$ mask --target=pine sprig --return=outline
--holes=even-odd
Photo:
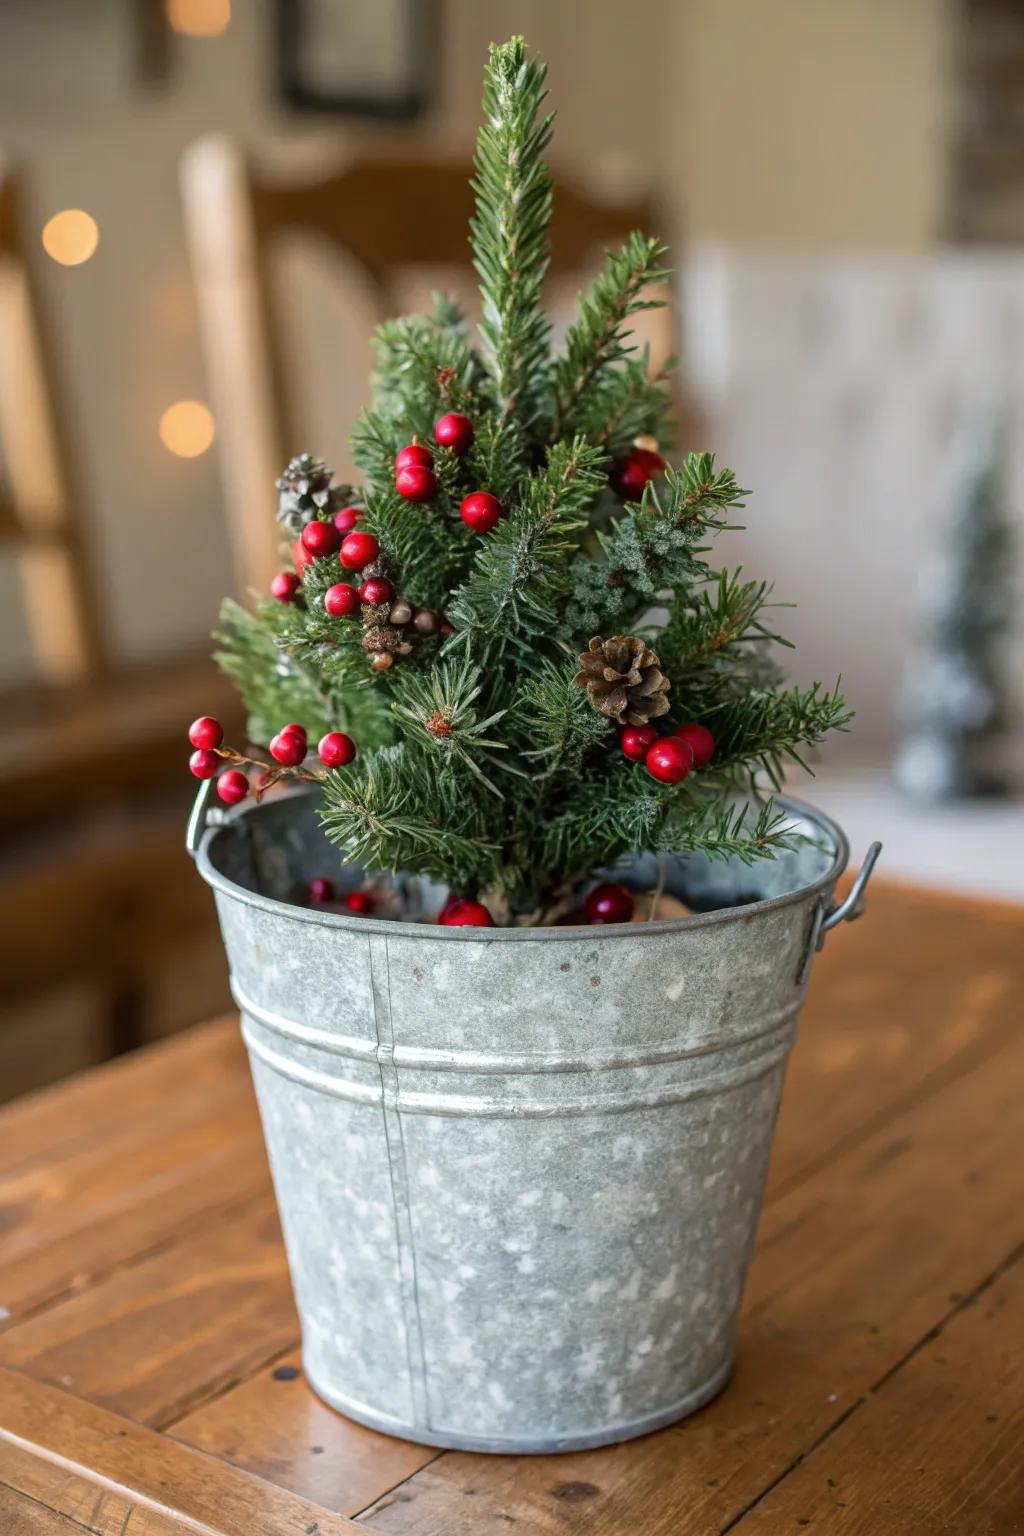
[[[742,581],[740,570],[719,572],[717,581],[678,598],[658,636],[658,653],[676,688],[694,671],[712,664],[719,667],[739,656],[745,659],[751,645],[790,644],[765,619],[766,610],[786,605],[771,602],[773,586],[765,581]]]
[[[476,210],[471,223],[473,258],[480,281],[482,316],[480,327],[484,362],[491,379],[499,419],[515,416],[527,433],[541,415],[549,371],[548,348],[550,327],[541,304],[541,286],[549,263],[549,229],[552,205],[551,180],[542,156],[550,139],[553,114],[537,119],[545,96],[546,67],[526,55],[524,40],[519,36],[491,49],[484,84],[484,120],[478,136],[475,169]]]
[[[668,269],[658,265],[667,248],[655,239],[633,232],[619,253],[608,253],[604,268],[588,292],[580,296],[580,315],[566,333],[564,352],[553,365],[554,413],[552,436],[556,438],[585,428],[590,420],[591,397],[602,375],[636,350],[626,323],[631,316],[643,310],[663,307],[664,300],[643,298],[648,285],[667,279]]]
[[[586,695],[575,682],[580,663],[574,655],[557,660],[545,659],[537,672],[526,678],[515,700],[511,723],[519,738],[525,757],[535,764],[537,774],[550,775],[560,772],[575,773],[596,749],[608,746],[613,729],[611,720],[592,709]]]
[[[586,526],[588,506],[604,482],[603,453],[580,438],[552,446],[546,466],[527,480],[520,505],[502,519],[480,549],[469,578],[455,594],[448,611],[457,631],[452,644],[467,645],[544,633],[558,627],[560,605],[568,588],[566,554],[574,548],[573,536]]]
[[[715,472],[714,454],[693,453],[675,470],[666,471],[663,491],[649,484],[640,502],[598,536],[599,556],[595,559],[585,552],[575,558],[570,575],[572,598],[568,612],[568,624],[578,634],[600,633],[634,623],[659,595],[690,587],[710,574],[701,556],[702,540],[726,527],[722,513],[742,505],[747,492],[740,488],[731,469]]]
[[[480,800],[485,793],[471,774],[452,772],[452,765],[399,744],[383,748],[349,768],[327,775],[324,786],[324,807],[321,818],[327,836],[351,859],[370,869],[428,874],[453,884],[464,882],[475,885],[495,880],[500,872],[500,846],[488,839],[488,821]]]
[[[400,677],[396,697],[392,708],[403,735],[450,766],[464,766],[500,799],[502,793],[489,774],[501,769],[492,754],[507,752],[508,743],[486,733],[508,713],[504,708],[491,710],[484,719],[479,718],[479,703],[483,688],[481,669],[464,659],[443,658],[428,673],[408,673]]]
[[[608,370],[596,379],[580,409],[580,429],[591,440],[600,442],[615,456],[627,454],[636,437],[651,435],[663,445],[669,445],[674,438],[669,416],[673,403],[670,384],[676,365],[675,359],[668,359],[657,374],[652,375],[650,369],[650,349],[646,344],[639,356],[626,359],[621,367]]]
[[[741,695],[723,700],[719,707],[708,712],[708,724],[718,742],[718,767],[714,777],[718,782],[747,789],[762,772],[776,789],[782,786],[787,761],[813,773],[805,757],[806,750],[816,746],[832,731],[846,729],[852,716],[840,694],[838,682],[831,690],[816,682],[806,688],[795,687],[779,692],[750,690]]]

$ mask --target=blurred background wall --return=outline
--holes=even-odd
[[[85,208],[100,226],[100,248],[82,267],[61,268],[34,249],[45,300],[60,340],[60,362],[104,613],[115,655],[139,661],[197,647],[231,581],[214,451],[190,460],[168,453],[157,432],[162,412],[176,400],[207,397],[178,191],[179,156],[197,134],[223,128],[269,156],[330,153],[384,141],[470,153],[477,120],[481,63],[489,40],[520,29],[549,63],[553,102],[559,109],[558,164],[607,187],[656,189],[679,261],[687,243],[713,237],[754,249],[917,250],[942,230],[948,169],[950,7],[941,0],[771,0],[753,27],[748,0],[637,0],[627,11],[610,0],[446,0],[437,10],[435,59],[426,59],[434,105],[414,126],[393,128],[296,116],[283,107],[275,89],[273,16],[267,0],[236,2],[226,32],[211,38],[172,37],[173,73],[150,87],[137,79],[130,0],[7,0],[0,23],[0,147],[31,174],[27,197],[38,229],[60,208]],[[369,316],[324,273],[331,258],[294,252],[286,259],[296,386],[314,397],[309,443],[342,467],[348,424],[363,395]],[[0,681],[25,678],[32,665],[10,563],[0,569]],[[334,334],[321,320],[325,304],[337,322]]]

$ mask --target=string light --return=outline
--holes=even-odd
[[[218,36],[225,32],[231,21],[231,0],[166,0],[166,13],[169,24],[179,34],[192,38],[210,38]]]
[[[164,445],[171,453],[184,458],[195,458],[206,452],[213,442],[215,434],[215,420],[207,405],[195,400],[179,400],[168,407],[161,416],[159,428],[160,437]]]
[[[45,225],[41,234],[42,245],[49,256],[61,265],[74,266],[86,262],[94,253],[99,243],[99,231],[95,220],[82,209],[65,209],[52,217]]]

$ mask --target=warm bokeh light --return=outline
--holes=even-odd
[[[175,31],[185,36],[195,38],[209,38],[219,36],[227,29],[231,18],[231,0],[166,0],[166,11],[168,22]]]
[[[209,408],[201,402],[193,400],[180,400],[168,407],[162,414],[159,429],[161,439],[167,449],[175,455],[186,458],[194,458],[204,453],[213,443],[215,432],[215,420]]]
[[[80,209],[66,209],[53,216],[44,226],[41,237],[44,249],[53,260],[65,266],[73,266],[86,262],[94,253],[99,243],[99,231],[95,220],[86,212]]]

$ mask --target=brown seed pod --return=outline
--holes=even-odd
[[[362,641],[362,646],[365,651],[372,653],[394,651],[402,641],[403,637],[400,631],[385,625],[373,625],[365,631]]]
[[[432,635],[437,633],[441,624],[440,616],[434,611],[427,608],[417,608],[414,612],[412,621],[415,629],[422,635]]]
[[[372,670],[381,671],[386,670],[392,666],[394,658],[389,652],[378,652],[371,655],[369,659]]]
[[[403,626],[408,624],[413,616],[413,608],[405,599],[399,598],[391,604],[389,616],[390,625]]]

